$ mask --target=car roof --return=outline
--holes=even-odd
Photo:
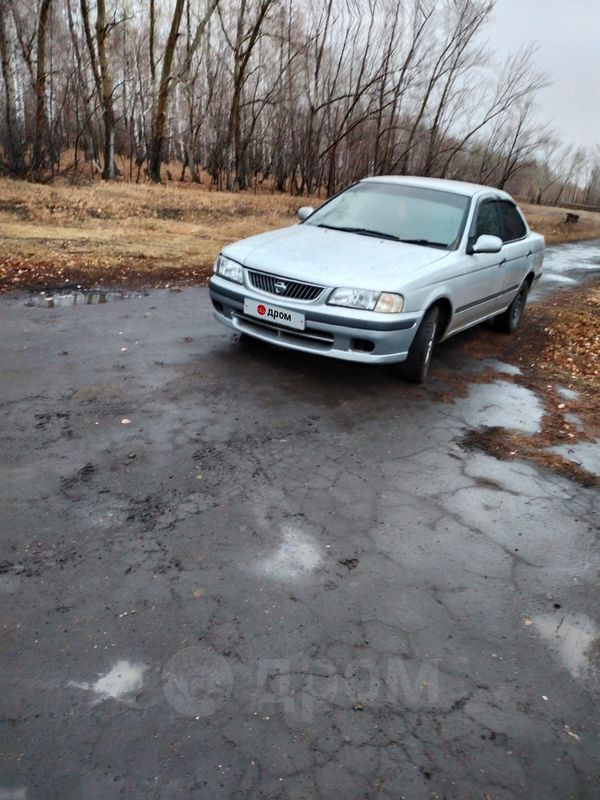
[[[373,182],[411,186],[434,189],[434,190],[450,192],[471,197],[486,191],[503,198],[512,199],[506,192],[493,187],[460,181],[435,178],[412,176],[395,176],[385,176],[369,177],[361,180],[360,183]]]

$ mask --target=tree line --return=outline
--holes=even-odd
[[[546,79],[535,67],[533,49],[522,49],[500,63],[484,39],[495,0],[131,0],[35,0],[0,0],[1,169],[10,175],[37,179],[89,169],[109,181],[120,176],[133,180],[183,179],[200,182],[204,173],[217,189],[241,190],[262,184],[294,194],[331,193],[364,174],[413,174],[473,180],[530,194],[539,201],[600,203],[600,154],[566,146],[537,118],[536,98]]]

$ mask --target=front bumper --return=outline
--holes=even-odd
[[[213,275],[209,283],[209,290],[214,309],[216,319],[236,331],[275,344],[299,351],[356,362],[378,364],[392,363],[404,361],[416,332],[418,319],[412,315],[394,315],[393,319],[382,319],[382,314],[374,315],[370,312],[361,312],[323,305],[289,303],[274,296],[256,292],[246,287]],[[244,297],[305,314],[306,326],[305,331],[299,331],[244,315]]]

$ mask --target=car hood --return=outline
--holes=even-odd
[[[295,225],[290,227],[265,233],[242,240],[226,247],[222,253],[248,268],[265,271],[286,277],[331,286],[346,286],[376,290],[400,288],[419,269],[449,255],[448,251],[404,243],[357,234],[316,227],[312,225]]]

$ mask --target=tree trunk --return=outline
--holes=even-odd
[[[35,127],[35,134],[32,159],[32,170],[37,177],[44,166],[46,121],[45,104],[46,82],[46,30],[49,12],[52,0],[42,0],[40,8],[39,19],[37,31],[37,67],[35,85],[36,104]]]
[[[176,0],[173,17],[164,55],[159,89],[153,125],[149,164],[149,175],[153,181],[161,183],[161,158],[166,126],[166,119],[171,78],[171,72],[174,55],[185,0]]]
[[[0,53],[4,90],[4,105],[6,132],[6,137],[4,143],[5,156],[11,173],[16,176],[21,176],[24,172],[24,154],[25,146],[23,132],[17,113],[16,84],[16,77],[14,71],[12,55],[12,49],[7,28],[8,16],[7,4],[0,2]]]
[[[116,173],[114,148],[115,144],[115,120],[113,106],[113,90],[106,51],[106,39],[107,33],[105,0],[98,0],[97,5],[96,34],[96,40],[98,52],[97,56],[89,22],[89,13],[87,0],[80,0],[84,31],[89,53],[93,77],[101,107],[104,130],[104,161],[102,173],[103,179],[109,180],[114,178]]]
[[[106,51],[106,39],[107,33],[105,0],[97,0],[96,36],[98,49],[98,61],[100,69],[100,79],[101,83],[104,133],[104,160],[102,178],[106,180],[112,180],[116,176],[115,157],[115,121],[113,105],[113,89]]]
[[[149,46],[149,58],[152,87],[154,90],[155,84],[155,57],[154,53],[155,31],[155,0],[150,0],[150,15]]]
[[[155,182],[161,182],[161,160],[166,128],[169,97],[172,83],[172,68],[174,56],[185,0],[176,0],[171,26],[164,53],[159,90],[153,124],[148,173]],[[218,4],[219,0],[211,0],[205,16],[198,25],[194,38],[188,49],[184,63],[177,79],[181,80],[187,77],[192,57],[198,47],[211,15]]]
[[[233,148],[233,167],[234,171],[233,180],[229,185],[230,190],[247,188],[246,150],[247,143],[242,135],[242,92],[247,76],[247,72],[251,55],[260,37],[262,24],[273,0],[261,0],[254,21],[248,29],[245,28],[247,5],[246,0],[241,0],[237,21],[236,35],[234,47],[233,87],[229,118],[226,150],[230,153]]]

